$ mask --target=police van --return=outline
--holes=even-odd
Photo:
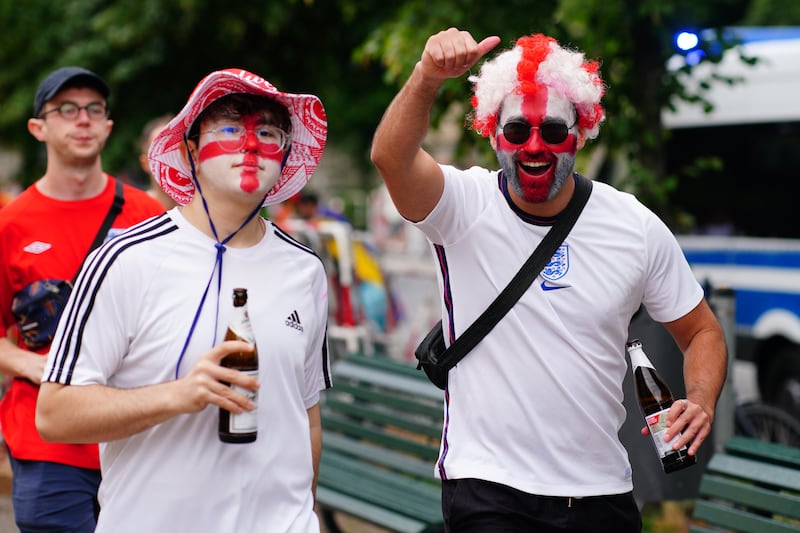
[[[699,63],[683,80],[691,88],[702,88],[711,79],[706,97],[713,107],[706,113],[702,106],[676,103],[676,111],[664,111],[663,120],[671,135],[666,147],[667,172],[681,176],[669,200],[690,214],[696,222],[691,235],[679,235],[681,246],[699,280],[715,287],[729,287],[735,290],[736,359],[753,364],[762,401],[779,405],[800,418],[800,33],[800,31],[800,28],[731,28],[732,34],[743,43],[725,53],[718,64]],[[674,69],[696,60],[691,51],[672,57],[669,67]],[[741,60],[740,55],[757,59],[753,65]],[[687,166],[694,164],[694,172],[686,172]]]

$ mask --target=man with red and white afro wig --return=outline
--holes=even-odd
[[[599,71],[599,62],[587,61],[583,53],[563,48],[554,38],[539,34],[519,38],[513,48],[484,63],[478,76],[472,76],[468,79],[475,84],[472,102],[474,110],[473,128],[487,138],[496,126],[498,113],[503,100],[510,94],[533,94],[545,86],[563,93],[575,107],[579,116],[578,127],[587,138],[593,139],[598,136],[600,124],[604,118],[604,111],[600,102],[605,90]]]
[[[597,63],[541,34],[527,35],[486,63],[468,80],[474,84],[470,125],[490,142],[499,164],[497,171],[477,166],[464,169],[440,163],[424,148],[432,107],[444,82],[465,75],[501,41],[496,35],[477,41],[469,32],[451,28],[430,36],[412,73],[386,111],[374,135],[371,156],[399,213],[421,230],[430,241],[437,266],[443,346],[451,346],[494,301],[569,207],[578,207],[579,217],[552,257],[519,299],[453,368],[439,368],[444,377],[445,420],[435,474],[442,482],[442,505],[445,530],[462,533],[550,531],[608,533],[640,533],[641,516],[633,494],[632,467],[618,433],[626,419],[623,385],[628,369],[625,352],[632,316],[643,306],[652,319],[664,325],[682,351],[686,396],[648,419],[641,438],[651,435],[658,455],[652,461],[668,472],[691,463],[709,434],[726,371],[725,337],[672,233],[657,216],[633,196],[575,173],[576,153],[597,136],[605,115],[601,102],[605,89]]]

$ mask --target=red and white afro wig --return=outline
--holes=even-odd
[[[513,47],[484,63],[478,76],[472,76],[468,79],[474,84],[472,127],[485,138],[495,131],[501,104],[508,94],[533,94],[545,87],[551,88],[563,94],[576,108],[578,115],[578,126],[588,139],[596,138],[605,115],[600,101],[606,89],[599,73],[599,64],[595,61],[587,61],[583,53],[565,49],[553,38],[540,34],[519,38]]]

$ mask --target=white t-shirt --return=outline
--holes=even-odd
[[[319,531],[311,490],[313,469],[307,409],[318,403],[320,390],[331,386],[326,336],[327,306],[327,280],[319,257],[266,221],[266,236],[251,248],[229,248],[224,252],[218,321],[215,325],[218,277],[214,276],[202,311],[180,367],[180,376],[187,375],[199,355],[213,347],[216,327],[216,343],[222,342],[232,308],[232,289],[238,286],[248,288],[248,308],[259,352],[258,437],[253,444],[225,444],[217,438],[219,408],[211,405],[200,413],[180,415],[130,437],[100,444],[102,479],[99,495],[101,507],[97,532],[138,533],[145,531],[283,531],[300,532]],[[45,372],[45,380],[76,386],[98,384],[124,389],[175,380],[176,365],[215,262],[215,242],[187,222],[177,208],[137,226],[97,250],[82,271],[56,335]]]
[[[596,181],[590,198],[572,231],[543,272],[506,316],[450,373],[441,448],[436,475],[444,479],[477,478],[504,484],[528,493],[558,496],[583,496],[624,493],[632,489],[630,463],[617,434],[625,419],[622,384],[627,370],[624,353],[630,319],[643,302],[652,318],[661,322],[672,321],[690,312],[704,296],[669,228],[632,196]],[[445,337],[462,334],[508,283],[544,236],[555,219],[536,219],[514,207],[509,197],[502,174],[475,167],[465,171],[442,165],[445,176],[444,195],[429,216],[417,225],[435,245]]]

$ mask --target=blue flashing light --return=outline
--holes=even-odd
[[[697,34],[693,32],[683,31],[678,33],[675,39],[675,42],[678,49],[684,52],[694,49],[699,43],[699,38]]]

